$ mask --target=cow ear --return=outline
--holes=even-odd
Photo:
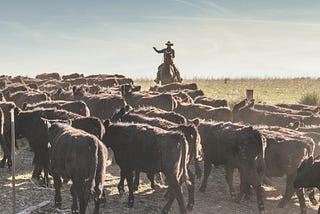
[[[314,161],[313,156],[310,156],[307,161],[308,166],[309,165],[312,165]]]
[[[135,91],[136,92],[141,90],[141,86],[134,86],[132,90],[133,91]]]
[[[27,109],[27,105],[28,105],[25,101],[22,106],[22,110],[26,110]]]
[[[14,113],[16,118],[18,115],[21,111],[22,110],[18,107],[14,107]]]
[[[295,130],[299,130],[298,129],[300,126],[300,121],[295,121],[297,122],[294,122],[291,128]]]
[[[73,93],[75,93],[77,89],[76,85],[75,87],[74,85],[72,89],[73,91]]]
[[[131,85],[127,84],[125,86],[125,93],[129,93],[133,91],[133,87]]]
[[[251,101],[248,105],[249,108],[252,108],[254,105],[254,101]]]
[[[6,97],[10,98],[12,94],[11,93],[10,91],[9,91],[5,93],[5,97]]]
[[[125,112],[128,112],[130,110],[131,106],[130,105],[126,105],[124,108]]]
[[[122,97],[123,96],[125,95],[125,85],[121,85],[120,88]]]
[[[105,128],[109,127],[111,124],[110,120],[108,119],[104,121],[103,124]]]
[[[200,119],[198,118],[194,118],[196,119],[190,121],[197,127],[200,125]]]
[[[57,91],[57,95],[60,95],[62,91],[62,88],[59,88]]]
[[[51,123],[46,119],[41,117],[40,118],[44,123],[48,130],[51,126]]]

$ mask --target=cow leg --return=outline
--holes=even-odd
[[[137,191],[139,187],[139,186],[140,171],[139,170],[135,170],[134,183],[134,191]]]
[[[200,165],[200,161],[198,160],[193,161],[196,163],[194,163],[195,169],[195,174],[197,178],[201,178],[202,172]]]
[[[307,213],[307,209],[306,205],[305,200],[303,189],[304,188],[298,188],[297,190],[296,188],[296,193],[298,198],[301,211],[301,214],[305,214]]]
[[[5,142],[7,146],[8,152],[7,160],[8,168],[11,168],[12,166],[11,151],[11,137],[5,137]]]
[[[0,162],[0,168],[4,168],[6,163],[6,159],[7,160],[5,153],[4,155]]]
[[[147,173],[147,176],[151,183],[151,188],[155,190],[159,190],[160,188],[155,182],[154,180],[155,176],[155,174],[153,173]]]
[[[49,154],[45,154],[48,152],[43,152],[42,157],[42,161],[41,161],[44,173],[44,178],[42,184],[43,186],[48,187],[49,185],[49,159],[48,160]]]
[[[205,158],[204,163],[204,175],[203,180],[201,186],[199,190],[200,192],[204,192],[207,186],[208,177],[209,177],[212,167],[212,165],[210,161],[209,162],[208,158]]]
[[[191,170],[190,171],[190,166],[188,163],[187,169],[188,167],[188,172],[191,183],[191,185],[187,185],[188,191],[188,199],[187,208],[188,210],[192,210],[194,205],[194,199],[195,185],[194,187],[195,181],[195,176]]]
[[[61,209],[62,201],[61,195],[61,191],[59,190],[61,190],[62,182],[60,176],[54,173],[52,173],[53,178],[54,180],[55,196],[55,207]]]
[[[123,170],[120,170],[120,180],[118,185],[117,186],[119,193],[119,194],[123,194],[125,192],[124,187],[125,174]]]
[[[242,200],[243,196],[249,193],[250,191],[250,186],[247,181],[246,181],[244,176],[243,173],[240,173],[240,191],[238,195],[235,199],[235,202],[238,203]]]
[[[134,196],[133,192],[134,194],[133,181],[133,173],[132,171],[128,171],[124,174],[126,174],[126,178],[129,190],[128,205],[128,207],[131,207],[129,208],[133,207],[134,203]]]
[[[163,214],[167,214],[170,210],[173,202],[175,198],[171,188],[170,189],[170,185],[169,187],[166,194],[168,194],[168,199],[166,204],[162,210],[161,213]]]
[[[182,189],[177,179],[174,175],[170,175],[166,177],[168,178],[167,179],[169,187],[171,187],[172,193],[170,196],[170,197],[167,204],[166,205],[163,209],[163,210],[168,211],[170,210],[174,198],[176,198],[179,206],[180,212],[182,214],[183,214],[187,213],[187,209],[186,209],[182,192]],[[173,200],[172,198],[173,196]]]
[[[291,198],[294,193],[295,189],[294,191],[293,183],[295,176],[295,174],[289,174],[291,175],[287,175],[286,182],[286,188],[285,193],[283,197],[278,205],[279,208],[283,208]]]
[[[37,153],[35,153],[34,160],[34,168],[32,176],[32,180],[33,179],[37,182],[39,182],[41,177],[42,165],[40,159],[39,161],[39,157]]]
[[[77,190],[79,191],[78,197],[79,201],[80,212],[78,213],[83,214],[85,214],[89,199],[89,195],[90,191],[87,189],[84,188],[88,185],[86,185],[86,182],[75,182]]]
[[[226,164],[228,165],[225,165],[225,173],[226,173],[225,175],[226,181],[228,185],[229,189],[229,192],[231,196],[232,201],[233,200],[236,198],[236,194],[233,186],[233,177],[234,167],[230,165]]]
[[[0,168],[4,168],[8,158],[10,157],[10,152],[8,148],[5,139],[4,141],[4,137],[1,137],[0,140],[1,140],[0,144],[2,148],[4,155],[0,163]]]
[[[254,187],[256,194],[257,201],[258,205],[259,213],[264,213],[265,211],[263,197],[263,190],[261,186],[262,185],[256,185],[258,186],[254,186]],[[250,189],[250,186],[249,187]]]
[[[72,201],[71,212],[73,214],[77,214],[79,213],[78,202],[78,198],[76,189],[74,184],[72,184],[70,190],[72,197],[72,199],[73,203]]]
[[[307,191],[309,192],[308,195],[310,201],[313,205],[317,205],[318,202],[317,201],[315,198],[315,190],[311,188],[312,189],[308,188]]]

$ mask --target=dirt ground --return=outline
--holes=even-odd
[[[28,148],[24,148],[17,151],[16,169],[17,207],[18,212],[32,206],[40,203],[46,200],[51,200],[49,204],[33,212],[39,214],[47,213],[66,214],[71,213],[70,210],[71,205],[70,184],[63,186],[62,190],[63,204],[62,210],[57,210],[53,208],[54,188],[40,188],[31,182],[32,160],[33,155]],[[126,208],[127,195],[120,197],[117,190],[116,186],[119,180],[119,169],[117,165],[112,165],[107,168],[107,176],[105,186],[107,197],[107,203],[101,206],[101,213],[118,213],[122,214],[129,213],[146,214],[159,213],[166,202],[163,196],[165,192],[165,188],[158,191],[152,190],[145,176],[142,174],[141,184],[138,192],[135,193],[135,207],[131,209]],[[196,189],[194,210],[188,213],[195,214],[205,214],[209,213],[228,214],[232,213],[243,214],[249,214],[258,213],[256,201],[254,193],[249,201],[242,201],[238,204],[231,201],[228,191],[227,185],[224,178],[224,169],[218,168],[213,170],[209,178],[207,189],[205,193],[201,193],[198,191],[200,184],[200,180],[196,180]],[[295,195],[285,208],[280,209],[276,207],[284,190],[284,178],[273,179],[274,187],[265,187],[265,203],[266,213],[279,213],[287,214],[300,213],[297,197]],[[7,168],[0,170],[0,214],[12,213],[11,209],[12,205],[11,175]],[[308,213],[316,213],[318,206],[312,206],[307,199]],[[179,213],[177,203],[175,202],[170,213]],[[238,176],[235,172],[235,187],[238,187]],[[185,201],[187,201],[187,191],[184,191]],[[93,210],[93,203],[90,203],[89,210]]]

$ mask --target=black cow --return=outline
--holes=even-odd
[[[60,191],[62,184],[61,178],[68,180],[72,180],[71,193],[73,200],[71,209],[72,213],[78,213],[78,199],[80,207],[80,214],[85,214],[90,195],[93,195],[94,201],[95,203],[94,214],[98,214],[100,201],[103,194],[103,190],[106,171],[107,149],[99,139],[92,135],[78,129],[73,128],[67,124],[55,123],[50,126],[49,124],[48,134],[50,155],[50,173],[54,179],[55,195],[55,205],[57,208],[61,208],[62,199],[61,196]]]
[[[146,172],[148,174],[154,174],[162,171],[166,177],[170,192],[168,202],[162,210],[162,213],[168,213],[175,198],[177,199],[181,213],[187,213],[180,185],[185,181],[188,185],[189,195],[191,190],[187,167],[188,159],[188,144],[185,138],[180,132],[168,131],[147,125],[137,124],[126,124],[120,123],[112,124],[107,120],[105,123],[106,133],[103,139],[104,143],[113,150],[116,162],[120,167],[121,171],[121,178],[125,178],[127,180],[129,191],[128,206],[132,207],[134,203],[133,172],[135,170]],[[187,209],[192,209],[193,202],[189,197]]]
[[[104,126],[102,122],[99,118],[93,117],[84,117],[80,118],[72,119],[65,120],[67,119],[47,119],[43,118],[41,119],[46,120],[51,123],[57,122],[62,123],[68,124],[75,128],[80,129],[86,132],[95,136],[99,139],[101,140],[105,132],[105,130]]]
[[[49,164],[48,141],[47,128],[43,123],[42,118],[50,120],[60,119],[65,120],[81,118],[82,116],[63,110],[51,109],[37,109],[33,110],[27,111],[22,111],[17,115],[16,120],[16,135],[17,139],[24,137],[28,139],[30,146],[34,152],[34,158],[33,160],[34,164],[34,168],[33,172],[32,177],[38,181],[42,178],[41,175],[42,169],[44,172],[44,181],[47,186],[48,184],[48,168]]]
[[[156,117],[164,119],[172,122],[178,124],[186,124],[187,120],[184,116],[175,112],[171,111],[167,111],[154,107],[141,107],[136,109],[135,108],[134,112],[139,114],[143,114],[150,117]]]
[[[295,192],[298,197],[300,205],[301,213],[306,213],[306,207],[304,195],[301,189],[294,189],[293,182],[297,172],[297,168],[304,158],[306,154],[309,155],[313,155],[315,144],[313,140],[308,137],[291,135],[281,132],[271,131],[266,128],[259,129],[267,139],[267,146],[265,152],[265,167],[266,165],[265,175],[268,177],[282,177],[286,174],[286,188],[285,193],[283,197],[278,205],[280,208],[285,206]]]
[[[202,176],[201,175],[201,169],[199,165],[198,154],[199,154],[200,144],[201,139],[198,130],[196,126],[192,124],[187,125],[181,124],[176,124],[166,120],[159,118],[152,118],[142,115],[137,114],[129,110],[128,106],[126,106],[113,116],[112,120],[115,121],[127,122],[131,122],[143,124],[147,124],[153,126],[166,130],[173,131],[181,131],[185,136],[188,142],[189,146],[189,151],[190,161],[194,161],[195,165],[195,171],[198,177]],[[139,173],[137,170],[136,173],[134,185],[134,189],[137,190],[139,185]],[[188,172],[192,183],[194,183],[194,175],[188,163]],[[151,186],[153,189],[155,188],[153,180],[151,180]]]
[[[24,103],[22,109],[25,110],[31,110],[37,108],[52,108],[63,109],[86,117],[90,116],[90,111],[86,104],[82,101],[65,101],[59,100],[61,101],[45,101],[30,105],[29,105],[26,103]]]
[[[229,123],[223,123],[201,122],[198,127],[201,138],[201,142],[204,155],[204,176],[200,191],[205,192],[208,177],[212,168],[212,164],[216,165],[224,165],[226,173],[226,179],[232,199],[235,199],[235,191],[233,187],[233,174],[234,168],[238,168],[240,173],[240,178],[241,182],[240,187],[240,193],[236,199],[236,201],[240,201],[244,194],[248,194],[247,189],[248,185],[252,185],[256,191],[258,206],[260,212],[264,212],[264,204],[262,196],[262,186],[261,188],[264,164],[263,164],[265,144],[265,138],[256,130],[249,126],[248,127]]]
[[[13,108],[16,116],[19,111],[19,110],[13,102],[0,102],[0,108],[2,109],[3,115],[3,135],[4,139],[3,144],[3,149],[5,150],[3,158],[0,163],[0,168],[6,167],[5,166],[7,162],[8,167],[10,168],[12,164],[10,150],[11,152],[11,111]]]
[[[8,146],[6,142],[5,143],[4,130],[4,114],[0,106],[0,145],[3,151],[4,155],[4,159],[8,157],[10,157],[10,149],[9,151]],[[1,163],[0,167],[3,168],[5,164],[4,160],[3,162],[2,160]]]
[[[294,180],[293,184],[294,188],[312,188],[317,187],[320,191],[320,162],[318,158],[318,160],[314,160],[312,156],[307,159],[303,160],[297,171],[297,174]],[[320,214],[320,205],[318,209],[318,214]]]
[[[88,117],[84,118],[78,118],[71,121],[72,122],[71,125],[72,127],[80,129],[89,133],[95,136],[101,140],[102,140],[103,137],[105,133],[105,129],[103,124],[101,120],[99,118],[93,117]]]

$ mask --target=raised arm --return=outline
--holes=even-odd
[[[164,53],[165,49],[159,50],[158,50],[154,47],[152,48],[158,53]]]

